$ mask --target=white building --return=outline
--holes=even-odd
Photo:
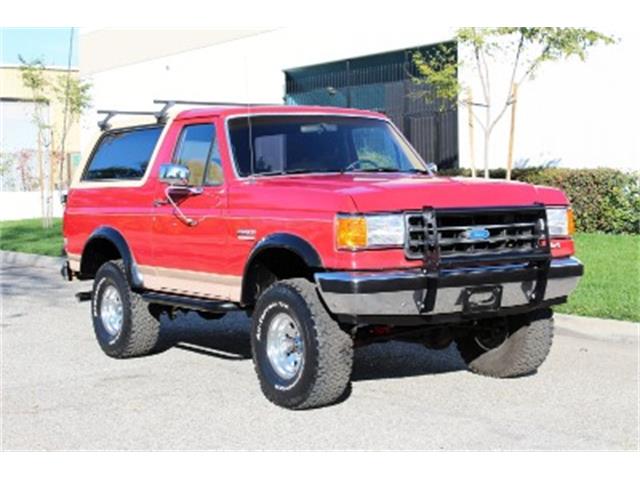
[[[384,80],[384,52],[406,53],[414,48],[451,40],[454,29],[444,27],[438,30],[357,31],[349,30],[299,30],[287,28],[258,30],[82,30],[80,37],[80,73],[93,82],[93,109],[153,110],[152,99],[176,99],[268,103],[282,103],[285,94],[290,93],[296,74],[314,72],[326,80],[314,94],[303,98],[344,102],[345,90],[340,84],[347,58],[356,66],[369,62],[367,89],[358,90],[366,95],[351,99],[352,106],[368,106],[371,88],[378,88],[376,99],[383,98],[383,108],[396,121],[393,110],[408,101],[404,112],[411,111],[414,99],[406,100],[400,90]],[[558,160],[559,166],[576,167],[604,166],[625,169],[639,169],[636,117],[638,70],[630,64],[640,51],[640,34],[634,31],[601,30],[620,38],[619,44],[593,48],[586,62],[572,60],[545,65],[536,79],[522,86],[518,104],[514,158],[517,164],[529,160],[529,166]],[[425,112],[413,116],[400,128],[410,129],[409,138],[428,158],[435,149],[439,154],[429,160],[466,167],[470,164],[467,112],[462,108],[447,120],[439,121]],[[500,123],[491,141],[491,167],[506,166],[508,114]],[[94,110],[84,117],[82,129],[84,152],[90,147],[98,118]],[[465,66],[459,73],[461,79],[474,86],[474,72]],[[476,159],[480,164],[482,140],[476,127]],[[387,63],[393,64],[398,57],[390,56]],[[289,95],[289,101],[299,101],[299,97]],[[318,66],[310,70],[299,69],[311,65]],[[376,74],[382,78],[376,87]],[[494,88],[501,88],[497,79]]]

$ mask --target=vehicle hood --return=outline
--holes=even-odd
[[[438,208],[507,206],[530,205],[537,203],[562,205],[567,203],[566,196],[559,190],[547,187],[540,187],[520,182],[452,177],[378,173],[351,173],[331,175],[306,175],[268,178],[263,181],[273,187],[284,187],[290,190],[303,190],[310,194],[314,191],[325,194],[331,192],[337,195],[348,195],[352,200],[357,210],[363,212],[417,209],[427,206]]]

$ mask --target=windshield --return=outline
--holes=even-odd
[[[378,119],[337,116],[297,115],[275,115],[233,118],[228,123],[232,150],[238,173],[242,176],[255,175],[273,175],[289,173],[335,172],[365,171],[374,172],[428,172],[423,162],[388,122]]]

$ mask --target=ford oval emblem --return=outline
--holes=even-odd
[[[490,237],[490,233],[488,229],[480,227],[475,228],[470,228],[464,231],[463,235],[466,239],[473,240],[486,240]]]

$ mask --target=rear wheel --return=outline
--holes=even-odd
[[[350,383],[353,353],[352,340],[328,314],[318,296],[315,286],[305,279],[294,279],[276,282],[261,295],[254,310],[251,339],[254,364],[264,395],[272,402],[280,406],[293,409],[303,409],[317,407],[333,403],[344,393]]]
[[[515,377],[535,372],[547,357],[551,347],[553,335],[553,313],[549,308],[522,315],[508,318],[502,323],[495,323],[489,328],[476,328],[455,340],[459,351],[471,371],[480,374],[493,377],[504,378]]]
[[[109,356],[116,358],[125,358],[145,355],[151,353],[158,343],[160,327],[159,319],[151,313],[149,305],[144,301],[140,295],[132,291],[128,282],[123,261],[119,260],[107,262],[100,267],[95,277],[92,298],[92,314],[94,330],[99,344],[103,351]]]

